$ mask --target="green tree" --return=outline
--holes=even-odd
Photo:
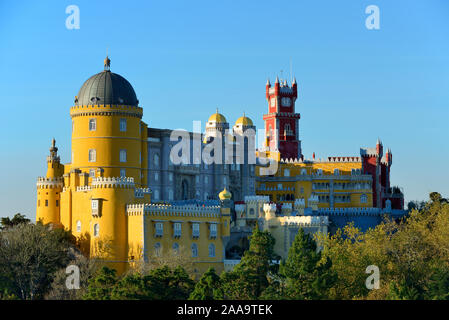
[[[193,289],[195,284],[194,282],[183,268],[179,266],[172,270],[167,266],[150,270],[148,274],[142,274],[139,272],[134,272],[125,276],[117,282],[111,292],[111,299],[128,300],[187,300]]]
[[[231,299],[258,299],[261,294],[269,285],[268,277],[270,272],[275,272],[275,266],[272,265],[272,261],[275,257],[273,251],[275,240],[268,231],[260,231],[257,224],[250,238],[250,244],[249,248],[244,254],[239,264],[235,266],[233,272],[225,272],[221,275],[225,297]]]
[[[86,293],[83,298],[86,300],[111,300],[112,298],[113,292],[117,284],[118,280],[115,269],[112,269],[104,266],[97,272],[96,276],[89,280],[89,285]]]
[[[202,276],[195,286],[194,291],[190,295],[189,300],[218,300],[223,299],[223,291],[221,287],[221,279],[216,273],[214,268],[209,268]]]
[[[449,270],[445,268],[438,268],[432,275],[429,282],[428,290],[426,293],[426,298],[434,300],[449,300]]]
[[[62,230],[55,230],[41,224],[30,224],[23,223],[4,229],[0,234],[0,285],[6,285],[10,294],[13,294],[21,299],[38,299],[42,298],[49,288],[54,276],[55,272],[66,265],[72,258],[70,251],[72,245],[69,240],[67,233]]]
[[[336,274],[331,269],[332,264],[330,259],[326,257],[323,262],[321,258],[321,254],[317,249],[316,243],[310,235],[304,233],[303,229],[300,228],[289,250],[287,259],[281,263],[279,274],[286,278],[286,291],[289,299],[320,299],[327,298],[327,293],[335,281]]]
[[[27,218],[23,215],[17,212],[11,220],[9,217],[2,217],[0,221],[1,225],[0,230],[4,230],[8,228],[13,227],[17,225],[25,223],[26,224],[30,223],[30,219]]]

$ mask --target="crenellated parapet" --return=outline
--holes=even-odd
[[[216,206],[202,207],[191,205],[180,206],[176,206],[161,204],[128,204],[126,208],[127,215],[141,215],[162,216],[195,217],[220,217],[221,210],[221,206]]]
[[[334,156],[332,157],[327,157],[327,159],[309,159],[303,158],[305,159],[299,158],[284,158],[280,159],[280,163],[283,164],[291,164],[312,163],[357,163],[362,161],[361,157],[353,156]]]
[[[73,106],[70,110],[70,114],[72,118],[82,116],[131,116],[139,118],[142,118],[143,114],[143,108],[137,106],[127,105],[111,105],[107,104],[105,105],[85,105]]]
[[[252,203],[261,203],[265,202],[266,203],[270,202],[269,197],[270,196],[265,196],[256,195],[252,196],[245,196],[244,201],[249,204]]]
[[[95,188],[121,188],[130,189],[135,188],[134,179],[131,177],[97,177],[92,179],[91,187]]]
[[[281,225],[286,225],[293,226],[291,225],[304,226],[318,226],[329,225],[329,220],[328,216],[288,216],[286,217],[282,217],[280,223],[281,221]]]
[[[386,214],[391,213],[391,209],[384,209],[372,207],[354,207],[350,208],[321,208],[316,212],[312,213],[314,214],[332,216],[377,216]]]
[[[82,192],[91,191],[92,189],[92,187],[90,186],[77,186],[76,189],[77,192]]]
[[[62,188],[63,186],[63,178],[59,177],[51,178],[42,177],[38,177],[36,185],[38,189],[49,189]]]

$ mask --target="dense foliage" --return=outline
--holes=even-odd
[[[79,253],[67,232],[39,224],[32,224],[20,213],[11,219],[3,218],[0,234],[0,299],[91,299],[98,300],[135,299],[184,299],[201,300],[226,299],[449,299],[449,201],[441,197],[440,193],[432,192],[427,202],[410,204],[409,216],[400,221],[393,221],[386,216],[384,221],[375,228],[362,232],[351,224],[331,235],[318,234],[312,237],[300,229],[289,250],[287,258],[280,262],[274,251],[275,240],[268,232],[259,230],[257,225],[250,239],[249,249],[245,251],[240,262],[232,271],[219,274],[211,267],[198,279],[193,278],[191,261],[182,255],[141,265],[120,276],[99,261],[86,258]],[[67,276],[65,268],[72,263],[80,268],[80,289],[68,290],[65,285]],[[379,271],[379,289],[368,289],[366,283],[370,274],[366,272],[368,266],[376,266]]]

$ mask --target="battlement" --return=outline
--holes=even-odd
[[[38,187],[36,188],[45,189],[62,188],[63,186],[63,178],[59,177],[51,178],[42,177],[38,177],[36,185]]]
[[[165,216],[178,216],[201,217],[219,217],[221,208],[220,206],[214,206],[202,207],[194,205],[176,206],[161,204],[130,204],[126,206],[127,215],[142,215]]]
[[[327,157],[327,159],[308,159],[294,158],[296,159],[290,158],[284,158],[280,159],[280,163],[286,163],[284,164],[295,163],[357,163],[361,162],[361,157],[351,156],[340,156],[342,157],[337,156],[333,156],[331,157]]]
[[[329,224],[329,220],[327,216],[287,216],[282,218],[282,220],[281,224],[293,225],[304,226],[316,226],[327,225]]]
[[[269,202],[269,196],[264,196],[257,195],[253,196],[245,196],[244,200],[246,204],[247,203],[252,203],[265,202]]]
[[[76,189],[77,192],[81,192],[90,191],[92,190],[92,187],[90,186],[77,186]]]
[[[386,214],[391,213],[391,209],[383,209],[379,208],[367,207],[360,207],[358,208],[355,207],[351,208],[322,208],[312,214],[335,216],[377,216]]]
[[[106,104],[108,105],[87,105],[75,106],[71,107],[70,112],[71,117],[86,116],[90,116],[95,115],[104,116],[121,115],[134,116],[142,119],[143,112],[143,108],[137,106],[127,105],[112,105]]]
[[[135,186],[134,182],[134,178],[130,177],[93,177],[91,185],[95,188],[134,188]]]
[[[299,207],[304,208],[305,206],[305,199],[301,198],[297,198],[296,200],[295,198],[294,207],[297,208]]]
[[[277,208],[276,205],[277,204],[271,203],[265,203],[263,206],[263,210],[266,212],[275,213]]]

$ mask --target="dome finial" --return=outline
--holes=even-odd
[[[109,71],[110,69],[110,61],[111,61],[108,57],[107,55],[106,58],[104,60],[104,69],[105,71]]]

